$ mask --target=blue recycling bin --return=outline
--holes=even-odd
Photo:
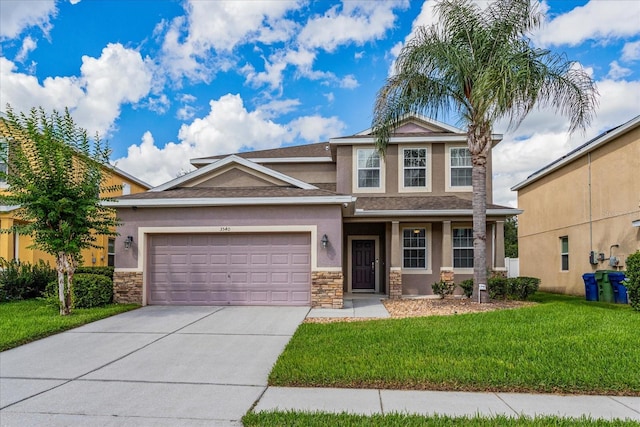
[[[598,286],[595,275],[594,273],[587,273],[582,276],[585,286],[585,295],[587,301],[598,301]]]
[[[623,272],[610,272],[608,274],[609,280],[613,289],[614,293],[614,297],[615,303],[624,304],[628,304],[627,290],[624,284],[625,276]]]

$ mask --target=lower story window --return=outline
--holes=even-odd
[[[427,255],[427,249],[426,228],[408,228],[403,230],[403,268],[427,269],[426,259]]]
[[[453,263],[454,268],[474,268],[473,228],[471,228],[453,228]]]
[[[109,238],[108,241],[108,252],[107,257],[108,255],[107,264],[108,266],[113,267],[115,266],[115,239],[113,238]]]
[[[569,271],[569,243],[568,236],[565,236],[560,238],[561,242],[561,271]]]

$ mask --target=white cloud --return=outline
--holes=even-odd
[[[280,115],[289,113],[295,110],[302,103],[297,99],[278,99],[259,106],[257,109],[261,113],[262,117],[267,118],[272,118],[280,116]]]
[[[362,1],[344,1],[341,8],[335,5],[322,16],[311,18],[299,34],[298,39],[299,44],[308,49],[319,48],[329,52],[333,51],[339,46],[353,43],[357,45],[361,45],[371,40],[382,38],[387,30],[393,27],[396,19],[393,10],[400,7],[406,7],[407,1],[386,1],[382,2]]]
[[[340,87],[349,89],[353,89],[359,86],[359,84],[357,80],[354,75],[350,74],[341,79],[340,83]]]
[[[0,104],[4,107],[8,102],[17,111],[26,111],[35,106],[41,106],[48,111],[55,109],[60,111],[67,107],[71,110],[74,118],[79,125],[85,128],[91,133],[98,132],[103,135],[109,131],[120,114],[120,106],[124,103],[136,103],[149,93],[151,82],[151,74],[140,54],[119,44],[109,44],[103,50],[99,58],[83,56],[80,77],[48,77],[43,80],[42,84],[33,76],[18,72],[14,63],[0,56]]]
[[[202,1],[190,0],[185,3],[186,16],[177,17],[168,24],[164,23],[156,28],[156,34],[166,30],[162,49],[163,53],[162,61],[174,80],[178,81],[184,76],[193,81],[209,81],[215,73],[231,66],[233,60],[223,57],[225,53],[229,54],[237,45],[254,41],[265,43],[272,43],[288,40],[296,30],[296,24],[283,18],[288,12],[301,6],[297,1],[265,1],[255,2],[233,1]],[[214,59],[211,54],[212,49],[220,55]]]
[[[626,77],[632,74],[634,72],[630,69],[625,67],[620,66],[617,61],[612,61],[610,64],[610,69],[607,75],[610,79],[617,80]]]
[[[24,39],[20,50],[16,56],[15,60],[22,63],[27,57],[30,52],[34,50],[37,46],[37,42],[32,37],[28,36],[24,38]]]
[[[306,116],[295,119],[289,125],[293,131],[305,140],[317,142],[318,141],[327,140],[331,137],[342,134],[346,126],[335,116],[327,118],[315,115],[317,116]]]
[[[150,132],[145,133],[140,144],[130,146],[126,156],[116,161],[117,166],[154,185],[158,185],[176,177],[181,171],[190,170],[190,158],[233,153],[248,149],[265,149],[278,147],[288,143],[317,142],[321,139],[340,134],[346,127],[337,117],[306,116],[300,117],[287,124],[280,124],[273,121],[272,117],[278,110],[285,111],[297,105],[298,100],[291,100],[271,103],[252,111],[247,110],[240,95],[228,94],[210,102],[210,111],[205,117],[195,119],[189,124],[182,125],[178,135],[179,142],[171,142],[160,148],[156,146]]]
[[[622,60],[629,62],[635,61],[640,59],[640,39],[639,41],[631,42],[625,44],[623,48]]]
[[[176,118],[177,118],[184,121],[189,120],[195,117],[196,111],[194,107],[189,105],[185,105],[177,110],[176,114]]]
[[[554,46],[565,45],[574,46],[590,39],[596,39],[601,42],[611,39],[633,36],[640,34],[640,1],[610,0],[606,1],[590,0],[587,4],[576,8],[564,14],[555,17],[549,21],[536,34],[533,39],[541,46]]]
[[[156,97],[150,97],[145,104],[146,108],[159,114],[165,114],[170,107],[171,103],[168,98],[165,94],[161,94],[160,96]]]
[[[15,39],[26,29],[35,26],[39,27],[47,36],[51,28],[50,19],[56,15],[57,11],[54,0],[33,0],[29,1],[11,0],[2,0],[0,3],[0,40],[5,39]]]

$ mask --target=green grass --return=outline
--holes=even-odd
[[[640,348],[638,341],[640,314],[627,306],[590,302],[574,297],[546,294],[535,295],[538,305],[519,309],[462,315],[323,324],[304,323],[296,332],[270,374],[269,384],[279,386],[337,387],[522,392],[627,395],[640,395],[640,375],[636,375],[640,364]]]
[[[316,413],[294,412],[263,412],[259,413],[249,413],[242,418],[244,427],[271,426],[304,427],[323,427],[327,426],[344,427],[375,427],[379,426],[390,427],[424,427],[428,426],[437,427],[469,426],[476,427],[545,427],[549,426],[566,427],[610,427],[637,426],[637,421],[605,420],[594,420],[586,418],[577,418],[542,417],[530,418],[526,417],[512,418],[502,416],[492,417],[467,417],[427,416],[396,414],[367,416],[363,415]]]
[[[42,299],[27,300],[0,303],[0,352],[50,335],[51,335],[83,325],[94,321],[137,308],[137,305],[129,304],[124,305],[114,304],[102,307],[87,309],[74,309],[70,316],[59,316],[59,309],[52,304]]]

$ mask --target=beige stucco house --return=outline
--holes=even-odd
[[[367,292],[395,297],[432,294],[431,285],[443,278],[458,282],[473,275],[473,257],[471,164],[464,131],[424,117],[409,117],[395,132],[384,157],[377,152],[371,130],[314,144],[194,159],[195,171],[143,193],[122,197],[114,204],[123,223],[116,246],[115,292],[117,300],[153,304],[308,305],[326,307],[342,307],[344,293]],[[488,269],[504,271],[504,220],[520,211],[493,204],[490,190],[487,198]],[[489,161],[487,188],[491,189],[491,165]],[[494,135],[494,145],[502,136]],[[126,249],[123,241],[133,242]]]
[[[582,275],[597,270],[624,270],[626,257],[640,249],[640,115],[631,120],[600,135],[535,173],[511,189],[518,191],[518,207],[524,211],[519,217],[519,243],[520,275],[541,277],[541,289],[583,296],[585,291]]]

